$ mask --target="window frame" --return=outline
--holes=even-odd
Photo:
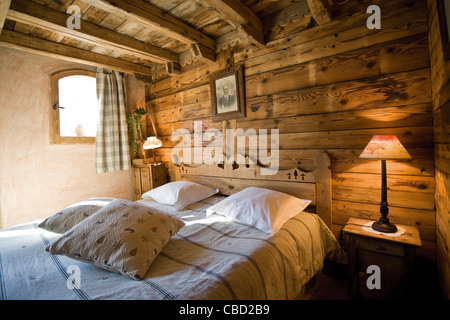
[[[88,76],[96,78],[96,72],[91,70],[85,69],[70,69],[56,72],[50,75],[51,96],[50,115],[50,142],[53,144],[95,144],[95,137],[64,137],[60,135],[60,117],[59,108],[54,109],[54,105],[59,106],[59,88],[58,81],[63,78],[70,76],[74,76],[79,75],[84,76]]]

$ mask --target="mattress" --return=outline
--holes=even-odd
[[[5,229],[0,232],[0,298],[5,300],[66,299],[149,299],[153,300],[204,299],[294,299],[305,284],[321,270],[325,258],[338,250],[339,245],[331,231],[317,215],[305,212],[299,213],[285,223],[279,231],[271,236],[251,226],[245,225],[216,214],[206,217],[206,209],[221,200],[222,196],[215,195],[179,211],[170,206],[147,200],[138,201],[156,211],[163,212],[181,219],[186,224],[165,246],[151,265],[142,281],[133,280],[120,274],[103,270],[92,264],[73,259],[63,255],[51,254],[44,249],[49,242],[62,235],[38,228],[39,220]],[[75,275],[78,285],[73,285]]]

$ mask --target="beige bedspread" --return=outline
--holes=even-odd
[[[339,245],[332,233],[318,216],[304,212],[297,215],[286,223],[279,232],[271,236],[251,227],[231,221],[222,216],[214,215],[207,218],[205,212],[209,206],[221,200],[222,196],[214,196],[178,212],[170,206],[162,205],[152,201],[138,201],[156,210],[181,218],[186,224],[169,242],[150,267],[143,281],[132,280],[121,275],[99,269],[91,264],[75,260],[62,255],[52,255],[44,250],[45,245],[59,235],[40,229],[36,222],[10,228],[0,232],[0,298],[5,299],[294,299],[303,287],[323,266],[324,258],[338,249]],[[79,288],[67,285],[75,275],[79,277]]]

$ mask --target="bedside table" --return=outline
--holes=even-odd
[[[163,163],[157,164],[132,165],[133,184],[134,200],[138,200],[142,198],[142,194],[152,189],[162,185],[167,182],[167,174],[166,169]]]
[[[398,225],[396,226],[405,230],[404,234],[396,236],[375,233],[363,229],[362,226],[371,221],[362,219],[350,218],[343,229],[343,233],[347,236],[349,253],[349,294],[351,298],[358,299],[399,299],[407,297],[411,283],[411,273],[414,261],[415,249],[421,246],[421,241],[418,230],[415,226]],[[377,281],[381,288],[372,287]]]

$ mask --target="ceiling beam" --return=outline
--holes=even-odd
[[[178,41],[189,44],[198,44],[204,57],[210,61],[215,61],[215,40],[207,35],[199,31],[185,23],[170,15],[166,12],[142,0],[81,0],[105,11],[114,13],[124,18],[129,19]]]
[[[81,49],[42,39],[21,33],[4,29],[0,35],[0,46],[6,47],[42,55],[73,62],[111,69],[127,73],[136,73],[146,75],[151,75],[151,68],[126,61],[99,54]]]
[[[212,11],[216,12],[222,19],[226,21],[235,28],[235,32],[241,40],[245,38],[254,45],[261,47],[265,45],[262,21],[256,13],[239,0],[198,0],[202,5]]]
[[[34,2],[26,0],[14,0],[11,4],[10,9],[7,15],[7,18],[15,21],[43,28],[56,33],[71,37],[75,39],[106,48],[120,53],[134,56],[138,58],[164,64],[167,62],[179,62],[179,58],[178,54],[162,48],[154,46],[106,28],[91,23],[86,21],[81,21],[81,29],[71,29],[67,27],[67,19],[71,16],[54,9],[40,5]]]
[[[180,54],[180,65],[183,66],[196,62],[201,62],[208,63],[210,60],[205,56],[204,52],[201,47],[197,44],[192,44],[189,49],[185,51]]]
[[[307,0],[308,5],[311,11],[311,13],[316,22],[320,25],[330,22],[331,22],[332,18],[331,6],[330,5],[328,0]]]
[[[11,0],[0,0],[0,32],[2,31],[6,17],[8,11],[11,3]]]

